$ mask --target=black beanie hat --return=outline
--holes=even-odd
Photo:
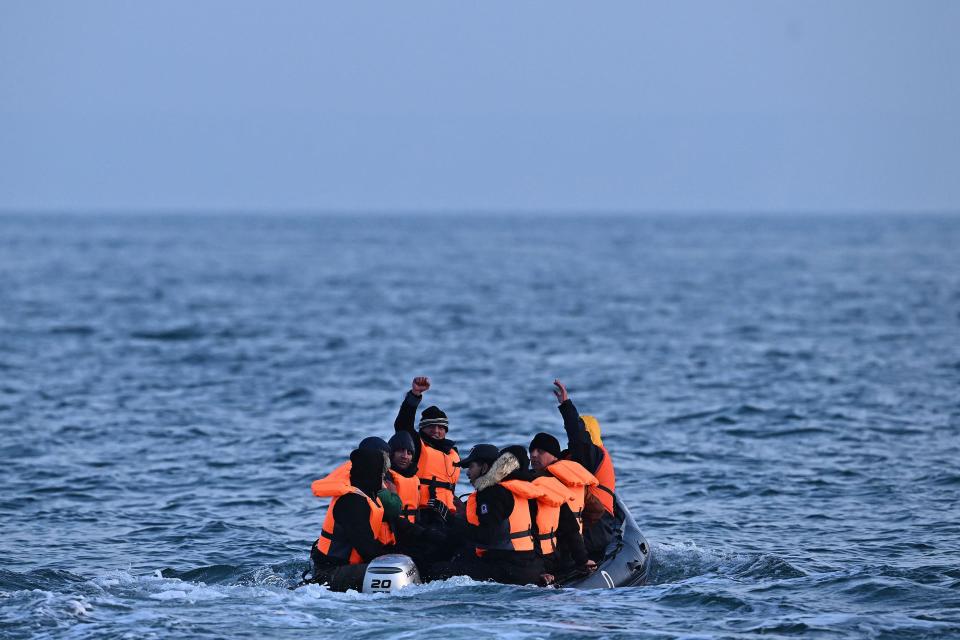
[[[449,428],[447,416],[440,408],[434,405],[427,408],[422,412],[419,426],[421,429],[426,426],[437,425],[442,427],[447,431]]]
[[[536,448],[548,453],[557,458],[561,458],[561,449],[558,439],[548,433],[540,432],[535,435],[529,446],[529,450]]]
[[[381,438],[372,436],[363,439],[358,445],[358,449],[382,451],[388,454],[391,450],[387,442]]]
[[[350,484],[360,489],[370,497],[374,497],[381,487],[385,470],[385,458],[384,453],[377,449],[356,449],[350,453],[351,468],[350,473]]]
[[[412,436],[407,431],[400,431],[393,435],[388,442],[390,452],[392,453],[399,450],[406,450],[411,452],[415,452],[415,445]]]

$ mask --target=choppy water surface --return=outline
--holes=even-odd
[[[0,636],[299,637],[310,631],[356,637],[464,637],[701,636],[942,637],[960,633],[960,217],[754,217],[525,218],[361,217],[54,217],[0,216]],[[318,586],[292,591],[324,513],[308,484],[340,461],[363,435],[387,435],[409,379],[430,374],[435,384],[428,396],[451,416],[451,439],[523,444],[536,430],[563,432],[549,386],[559,375],[582,411],[597,414],[616,463],[621,492],[653,546],[659,565],[650,586],[606,592],[555,591],[451,581],[417,587],[397,597],[330,593]]]

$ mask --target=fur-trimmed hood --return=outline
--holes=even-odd
[[[491,466],[487,473],[472,481],[473,485],[478,492],[495,485],[520,468],[520,464],[516,457],[510,453],[504,453],[498,457]]]

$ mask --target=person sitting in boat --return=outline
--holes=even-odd
[[[326,584],[334,591],[361,590],[364,576],[368,563],[378,556],[395,552],[395,540],[390,527],[384,526],[385,522],[399,517],[399,505],[395,506],[393,513],[386,509],[378,496],[383,487],[386,464],[382,452],[374,449],[355,449],[350,455],[349,482],[333,480],[321,485],[314,484],[314,492],[323,497],[333,497],[325,516],[321,534],[311,549],[311,559],[313,563],[313,575],[307,582]]]
[[[416,468],[412,463],[414,445],[412,437],[407,432],[398,432],[387,442],[376,436],[365,437],[358,445],[358,449],[377,451],[389,460],[388,469],[384,479],[384,491],[380,496],[385,506],[397,503],[400,517],[397,521],[385,522],[383,526],[390,527],[397,541],[398,551],[410,556],[418,563],[449,559],[453,554],[458,541],[445,526],[423,526],[420,516],[419,503],[419,479],[415,476]],[[348,482],[352,462],[347,460],[323,478],[313,481],[311,489],[315,496],[322,497],[329,495],[329,485],[338,486]],[[441,503],[436,503],[428,510],[434,517],[434,521],[445,524],[446,507]]]
[[[379,437],[372,436],[364,438],[356,448],[380,451],[389,458],[389,468],[385,480],[385,487],[398,496],[402,502],[401,516],[410,522],[418,522],[419,494],[419,480],[416,476],[416,467],[412,463],[414,446],[412,437],[405,433],[395,433],[388,443]],[[326,476],[313,482],[311,486],[315,495],[326,484],[332,481],[348,481],[351,463],[348,459]]]
[[[602,443],[598,421],[591,415],[580,415],[570,398],[566,388],[559,380],[554,380],[554,390],[568,439],[568,458],[578,463],[595,476],[598,483],[587,488],[582,517],[584,526],[583,535],[588,555],[596,561],[602,559],[607,545],[611,539],[617,526],[614,510],[615,480],[616,476],[612,458]]]
[[[476,491],[470,495],[458,520],[466,528],[465,537],[472,544],[471,552],[446,563],[431,565],[426,572],[429,579],[440,579],[464,574],[478,581],[493,581],[508,584],[543,584],[543,562],[534,550],[533,529],[530,501],[536,500],[544,491],[531,483],[529,471],[522,469],[514,451],[501,451],[491,444],[478,444],[459,464],[467,468],[467,474]]]
[[[419,518],[419,504],[420,482],[416,474],[417,468],[413,461],[415,446],[412,436],[406,432],[396,432],[387,443],[390,457],[390,469],[386,481],[386,487],[398,495],[402,503],[401,516],[411,522],[417,522]]]
[[[419,506],[424,517],[429,519],[435,511],[434,504],[440,501],[448,510],[455,511],[459,508],[454,493],[462,468],[456,464],[460,459],[454,442],[445,438],[450,427],[446,414],[436,406],[430,406],[422,412],[418,432],[414,427],[416,412],[424,392],[430,389],[430,380],[426,377],[415,377],[395,420],[394,428],[397,433],[409,433],[414,443],[414,453],[412,463],[417,469],[416,474],[420,481]]]
[[[406,430],[394,434],[387,444],[390,450],[390,469],[385,479],[385,485],[388,490],[398,495],[401,502],[400,519],[394,526],[399,551],[411,557],[418,566],[451,558],[455,551],[457,540],[447,523],[450,518],[449,511],[443,503],[434,500],[425,510],[419,510],[419,479],[416,475],[416,466],[412,463],[415,447],[412,436]],[[421,513],[429,513],[431,518],[422,518]]]
[[[546,495],[538,501],[538,512],[536,516],[538,546],[548,574],[561,577],[574,573],[586,573],[596,569],[596,563],[588,557],[582,535],[582,513],[587,487],[598,484],[597,479],[581,465],[571,460],[561,460],[562,454],[559,442],[554,436],[542,432],[535,435],[529,446],[531,466],[535,475],[534,484],[544,489]]]
[[[319,497],[322,497],[318,491],[327,491],[326,487],[331,483],[338,484],[349,482],[349,476],[352,462],[348,459],[324,477],[313,481],[311,485],[312,492]],[[387,442],[378,437],[370,436],[361,440],[356,449],[376,451],[389,460],[390,448]]]

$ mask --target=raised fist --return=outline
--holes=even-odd
[[[411,390],[414,395],[419,396],[425,391],[429,390],[430,386],[430,381],[428,377],[415,377],[412,382]]]

